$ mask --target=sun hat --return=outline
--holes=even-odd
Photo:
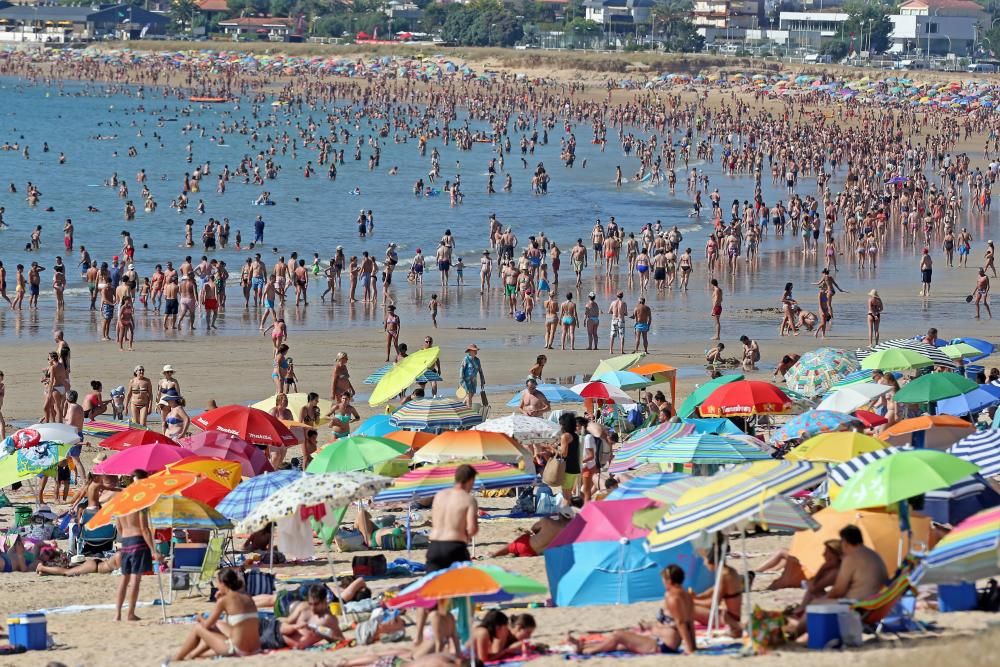
[[[167,364],[163,366],[162,371],[164,373],[171,372],[175,372],[175,370],[173,366],[169,364]]]
[[[159,401],[159,405],[168,405],[172,401],[180,401],[182,397],[180,395],[175,388],[170,388],[165,391]]]
[[[471,344],[466,348],[465,352],[473,351],[478,352],[479,350],[478,346],[475,344]]]

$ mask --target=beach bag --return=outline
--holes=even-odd
[[[994,613],[1000,610],[1000,588],[996,579],[990,579],[986,588],[979,591],[978,598],[977,609],[981,611],[990,612]]]
[[[841,643],[843,647],[857,647],[862,645],[863,641],[863,625],[860,614],[851,609],[847,608],[837,615],[838,624],[841,637]]]
[[[520,487],[516,490],[517,496],[514,507],[514,513],[530,515],[534,514],[536,510],[536,503],[534,489],[530,487]],[[546,489],[551,496],[551,491]]]
[[[780,611],[769,611],[755,606],[751,615],[749,625],[749,632],[753,650],[758,654],[763,654],[786,643],[784,629],[786,622],[785,614]]]
[[[552,457],[546,464],[542,476],[543,482],[548,485],[561,488],[565,478],[565,473],[566,467],[565,460],[560,457]]]
[[[355,576],[362,576],[366,577],[379,576],[384,576],[387,570],[387,561],[385,555],[379,554],[378,555],[362,556],[355,556],[352,560],[352,571]]]
[[[560,502],[548,486],[538,486],[535,490],[535,515],[546,516],[557,513],[560,508]]]
[[[382,550],[393,551],[398,551],[406,549],[406,537],[400,529],[395,528],[386,533],[378,535],[378,548]]]

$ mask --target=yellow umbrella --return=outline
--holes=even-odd
[[[369,404],[374,407],[386,402],[399,394],[415,382],[418,376],[431,367],[438,358],[441,349],[436,346],[422,350],[408,356],[398,363],[384,375],[375,387],[369,400]]]
[[[842,463],[862,454],[886,448],[886,443],[866,434],[850,431],[841,432],[825,433],[812,437],[793,449],[784,457],[788,460],[802,460],[831,463]]]
[[[308,403],[308,393],[292,393],[286,395],[288,402],[288,408],[297,419],[299,415],[302,407]],[[252,405],[251,407],[268,412],[275,407],[276,395],[270,397]],[[318,402],[318,406],[322,414],[326,414],[332,409],[333,405],[331,401],[320,398]]]
[[[234,489],[242,479],[242,470],[240,462],[204,456],[192,456],[176,463],[168,464],[164,470],[151,477],[170,475],[178,472],[195,474],[200,478],[210,480],[223,486],[230,490]]]

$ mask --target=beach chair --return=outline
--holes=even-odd
[[[210,538],[201,567],[197,573],[193,587],[199,594],[208,595],[208,593],[201,589],[206,585],[210,592],[213,576],[220,566],[224,555],[224,548],[227,539],[225,535],[221,534],[216,534]]]
[[[75,540],[70,540],[74,548],[74,553],[78,555],[92,555],[114,551],[114,545],[117,538],[117,529],[114,523],[95,529],[86,529],[86,523],[96,514],[96,510],[84,510],[80,523],[75,526]]]
[[[854,603],[851,608],[860,614],[865,633],[877,636],[883,629],[887,629],[898,635],[897,627],[902,630],[921,629],[912,619],[913,607],[902,604],[905,596],[913,590],[912,574],[918,562],[916,558],[910,556],[905,559],[893,579],[874,596]],[[888,624],[889,617],[897,615],[896,623]]]

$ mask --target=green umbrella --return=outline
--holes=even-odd
[[[682,418],[688,418],[692,416],[700,405],[715,389],[726,384],[744,379],[743,374],[732,374],[728,375],[723,375],[717,378],[712,379],[696,388],[683,402],[678,411],[678,416]]]
[[[962,342],[941,347],[940,351],[945,354],[951,359],[957,359],[965,357],[981,357],[983,351],[965,342]]]
[[[353,436],[341,440],[337,440],[324,447],[312,460],[307,469],[308,473],[330,473],[368,470],[381,463],[398,457],[408,451],[409,447],[402,443],[385,438],[370,436]]]
[[[974,389],[978,386],[975,382],[957,373],[949,372],[936,372],[921,376],[911,381],[895,393],[894,400],[898,403],[928,403],[958,396],[966,393]]]
[[[832,505],[835,510],[842,511],[867,508],[886,507],[933,490],[945,488],[978,471],[980,467],[947,453],[928,449],[913,449],[900,451],[868,464],[847,481]]]
[[[593,374],[595,376],[608,372],[623,371],[636,365],[643,357],[644,353],[634,353],[630,354],[622,355],[603,360],[598,364]]]
[[[909,370],[933,366],[934,362],[925,355],[913,350],[902,348],[889,348],[872,353],[863,360],[860,366],[864,369],[876,369],[886,371],[894,371]]]

